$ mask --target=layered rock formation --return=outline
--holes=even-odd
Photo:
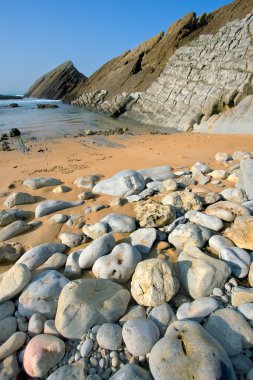
[[[71,61],[67,61],[62,64],[56,68],[39,78],[28,90],[25,95],[27,97],[31,97],[53,99],[57,99],[61,100],[70,101],[83,93],[82,89],[81,89],[87,78],[77,70]]]
[[[215,35],[202,35],[187,45],[178,49],[169,60],[164,70],[160,76],[150,87],[146,92],[142,93],[136,105],[135,104],[128,114],[136,119],[149,124],[156,124],[166,127],[172,127],[187,131],[192,130],[196,125],[209,119],[212,115],[217,114],[229,107],[236,105],[245,97],[253,92],[253,48],[252,44],[253,26],[253,12],[242,20],[230,22],[223,27]]]

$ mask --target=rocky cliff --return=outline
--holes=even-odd
[[[150,86],[154,83],[168,65],[169,60],[180,47],[189,45],[192,41],[196,41],[200,36],[218,33],[219,29],[228,23],[246,16],[253,8],[253,0],[236,0],[233,3],[223,7],[208,15],[204,14],[199,17],[194,13],[190,13],[170,26],[166,34],[162,32],[154,37],[146,41],[132,51],[127,51],[120,56],[105,64],[86,81],[83,86],[83,94],[80,98],[76,100],[75,104],[93,110],[109,112],[116,115],[129,109],[139,97],[138,93],[147,91]]]
[[[32,97],[52,99],[58,99],[66,101],[70,101],[83,94],[82,87],[85,82],[87,78],[77,70],[71,61],[67,61],[51,71],[39,78],[28,90],[25,95],[27,97]]]

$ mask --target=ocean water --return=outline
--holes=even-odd
[[[102,130],[112,129],[118,127],[128,127],[131,132],[136,133],[140,133],[144,130],[157,131],[165,131],[161,128],[147,127],[142,125],[113,119],[101,114],[92,112],[66,104],[64,104],[60,101],[56,101],[44,99],[32,99],[29,98],[20,100],[0,100],[0,133],[8,133],[11,128],[17,128],[21,131],[24,141],[33,137],[41,139],[48,139],[54,137],[74,135],[85,129]],[[57,104],[60,108],[50,109],[37,109],[37,103],[48,103]],[[16,103],[20,106],[16,108],[8,107],[12,103]],[[176,133],[172,129],[170,133]]]

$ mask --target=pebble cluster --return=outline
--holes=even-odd
[[[191,167],[173,169],[168,166],[119,172],[107,180],[100,175],[78,178],[73,184],[84,191],[78,196],[79,201],[45,200],[36,205],[36,197],[24,191],[14,192],[5,198],[0,216],[0,262],[14,263],[9,270],[0,275],[0,377],[4,379],[27,378],[55,379],[72,378],[96,380],[130,378],[141,379],[204,379],[224,378],[244,380],[253,380],[253,202],[253,153],[236,151],[231,155],[219,152],[215,157],[219,169],[212,170],[207,164],[198,162]],[[22,254],[22,246],[18,241],[18,236],[41,226],[45,222],[65,224],[71,231],[59,234],[57,243],[44,243],[31,248]],[[54,193],[63,195],[72,189],[57,179],[37,177],[25,180],[22,187],[33,190],[51,186]],[[86,224],[84,216],[89,208],[92,213],[107,207],[109,212],[94,224]],[[35,221],[27,222],[28,214],[19,207],[26,204],[35,204]],[[112,212],[115,206],[124,208],[125,204],[132,205],[134,216]],[[83,215],[57,213],[63,210],[82,206],[86,202]],[[100,193],[112,197],[110,204],[103,205],[96,203]],[[117,234],[123,234],[124,240],[116,240]]]

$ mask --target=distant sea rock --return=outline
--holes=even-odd
[[[80,89],[87,79],[85,75],[81,74],[75,67],[71,61],[67,61],[62,64],[51,71],[45,74],[41,77],[29,88],[25,94],[26,97],[44,98],[49,99],[57,100],[70,101],[74,99],[83,93]]]

